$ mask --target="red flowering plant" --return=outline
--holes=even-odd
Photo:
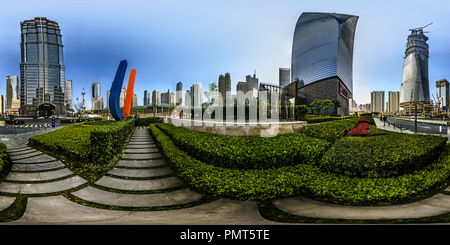
[[[363,117],[360,121],[360,123],[354,128],[349,131],[346,136],[370,136],[370,133],[368,132],[369,126],[369,121],[367,117]]]

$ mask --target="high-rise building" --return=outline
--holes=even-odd
[[[388,91],[388,99],[387,103],[386,112],[391,113],[396,113],[400,112],[399,109],[399,92],[397,91]]]
[[[191,106],[196,107],[202,107],[202,91],[201,84],[200,84],[196,82],[190,87]]]
[[[2,116],[5,112],[4,105],[4,96],[2,95],[0,95],[0,113]]]
[[[143,105],[146,106],[150,104],[150,92],[148,90],[144,90]]]
[[[20,105],[19,92],[19,85],[18,76],[16,75],[6,76],[6,111],[7,115],[14,115],[18,116],[19,114]]]
[[[185,95],[185,103],[184,105],[188,107],[192,106],[191,105],[191,92],[190,90],[186,90]]]
[[[280,87],[284,87],[288,85],[291,81],[291,69],[289,68],[279,68],[279,85]]]
[[[98,110],[103,109],[103,98],[100,99],[101,95],[101,83],[93,83],[92,86],[92,109],[94,110]]]
[[[63,48],[61,31],[58,23],[50,20],[44,17],[37,17],[34,19],[25,21],[20,23],[21,29],[21,61],[20,65],[21,75],[20,79],[21,83],[20,90],[21,106],[22,114],[29,116],[48,116],[54,114],[65,114],[64,98],[65,84],[65,68],[63,58]]]
[[[176,101],[177,99],[176,104],[178,105],[182,105],[183,103],[183,85],[181,81],[179,81],[176,85]]]
[[[439,110],[446,112],[448,111],[450,104],[450,100],[449,83],[446,79],[442,79],[437,81],[436,82],[436,95],[437,99],[436,103],[438,106]]]
[[[413,113],[415,106],[419,112],[424,112],[430,110],[430,98],[428,74],[428,66],[429,48],[427,43],[428,37],[423,34],[423,29],[427,26],[418,28],[410,29],[411,33],[408,37],[407,41],[403,71],[401,83],[399,103],[405,113]]]
[[[66,80],[65,83],[64,101],[64,103],[66,108],[66,112],[72,114],[74,111],[72,105],[73,101],[72,100],[72,80]]]
[[[124,86],[121,90],[121,92],[119,98],[119,107],[124,107],[126,96],[127,88],[125,87]]]
[[[152,104],[154,105],[160,103],[161,103],[160,96],[160,94],[158,90],[153,90],[152,95]]]
[[[221,94],[223,102],[223,105],[226,105],[226,100],[231,98],[227,98],[227,93],[230,97],[231,93],[231,80],[230,73],[226,72],[225,75],[221,74],[219,75],[218,84],[218,92]],[[192,95],[192,89],[191,91],[191,97]]]
[[[310,104],[316,99],[335,99],[339,101],[341,105],[338,109],[337,114],[344,115],[348,115],[353,92],[353,86],[352,70],[354,38],[358,16],[334,13],[327,13],[307,12],[300,15],[295,27],[292,47],[291,68],[291,82],[297,82],[298,86],[297,97],[302,99],[296,99],[296,104]]]
[[[371,111],[375,112],[376,111],[380,113],[384,112],[385,110],[385,92],[383,91],[375,91],[371,92]]]
[[[132,106],[138,106],[138,97],[136,93],[133,93],[132,102]]]

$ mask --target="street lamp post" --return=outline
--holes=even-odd
[[[415,119],[414,120],[414,132],[417,133],[417,105],[415,102],[415,106],[414,109],[415,107],[414,115]]]

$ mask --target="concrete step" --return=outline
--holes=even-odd
[[[184,184],[179,178],[175,177],[170,177],[158,179],[148,180],[132,180],[115,178],[107,176],[102,177],[94,184],[118,190],[135,191],[152,191],[178,187]]]
[[[91,187],[87,187],[72,193],[73,195],[84,200],[100,204],[124,207],[157,207],[184,204],[197,201],[201,199],[203,195],[188,189],[182,189],[167,193],[149,194],[126,194],[106,191]]]

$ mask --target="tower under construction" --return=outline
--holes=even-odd
[[[418,113],[425,113],[431,111],[428,72],[428,66],[429,48],[427,43],[428,37],[424,35],[424,28],[432,24],[425,25],[427,26],[410,29],[411,33],[408,37],[407,41],[401,86],[399,96],[399,104],[403,109],[403,113],[414,113],[416,107]]]

